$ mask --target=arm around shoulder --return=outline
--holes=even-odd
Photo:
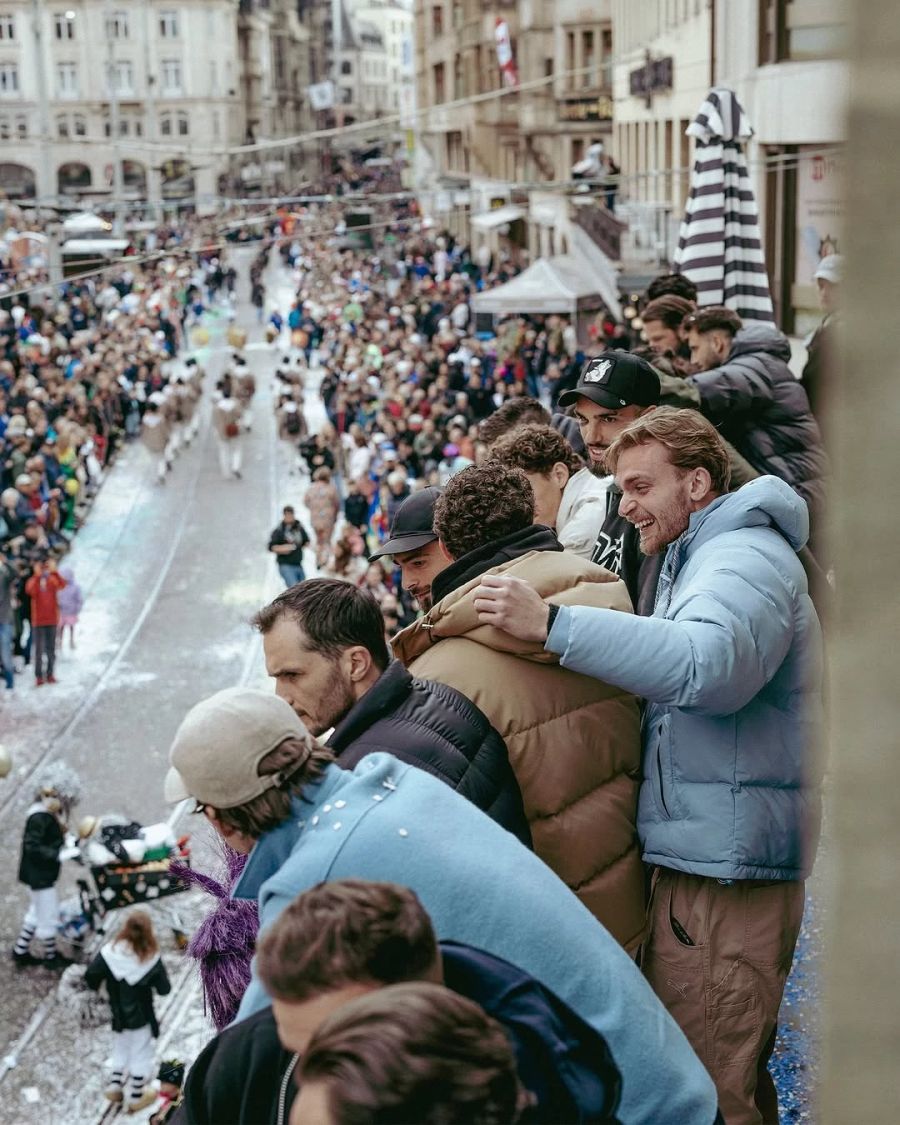
[[[793,595],[788,584],[768,562],[758,565],[754,581],[745,572],[747,557],[737,557],[727,550],[721,551],[712,569],[686,593],[672,618],[634,616],[610,610],[585,607],[561,607],[544,647],[560,656],[561,665],[619,687],[652,702],[709,714],[728,715],[746,706],[778,670],[793,640]]]

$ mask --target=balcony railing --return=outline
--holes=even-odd
[[[593,206],[579,206],[574,209],[573,221],[584,230],[596,245],[613,261],[621,260],[623,235],[628,229],[627,225],[619,220],[606,207],[599,205]]]

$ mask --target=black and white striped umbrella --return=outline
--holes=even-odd
[[[742,319],[774,323],[773,306],[761,241],[758,212],[742,146],[753,134],[743,109],[732,90],[721,87],[713,88],[686,132],[697,140],[690,190],[675,257],[675,269],[691,279],[697,285],[699,306],[723,305],[737,312]]]

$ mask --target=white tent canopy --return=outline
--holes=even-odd
[[[98,216],[88,212],[82,212],[69,216],[62,224],[65,234],[73,236],[90,234],[108,231],[112,229],[110,224]]]
[[[483,231],[490,230],[513,222],[524,217],[526,212],[523,208],[515,205],[507,205],[499,208],[472,216],[471,223],[474,228]]]
[[[622,316],[613,265],[585,234],[583,243],[579,238],[571,254],[538,259],[522,273],[503,285],[476,295],[472,303],[474,312],[497,315],[534,314],[560,314],[574,317],[580,311],[598,311],[603,305],[616,317]]]
[[[539,259],[520,274],[505,284],[477,295],[472,299],[475,312],[502,315],[522,313],[553,313],[571,315],[581,303],[592,298],[599,304],[595,287],[587,279],[576,258],[567,255],[548,259]]]
[[[600,248],[586,231],[573,222],[569,228],[569,239],[574,257],[581,262],[583,268],[609,311],[617,321],[622,321],[623,316],[619,293],[618,275],[615,265]]]

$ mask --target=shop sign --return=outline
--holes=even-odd
[[[635,70],[631,71],[629,77],[630,93],[634,96],[644,96],[649,108],[653,94],[671,90],[674,84],[674,59],[670,56],[657,59],[650,58],[648,54],[645,64]]]
[[[604,122],[613,120],[613,101],[608,95],[598,97],[566,101],[559,104],[558,116],[561,121],[572,122]]]

